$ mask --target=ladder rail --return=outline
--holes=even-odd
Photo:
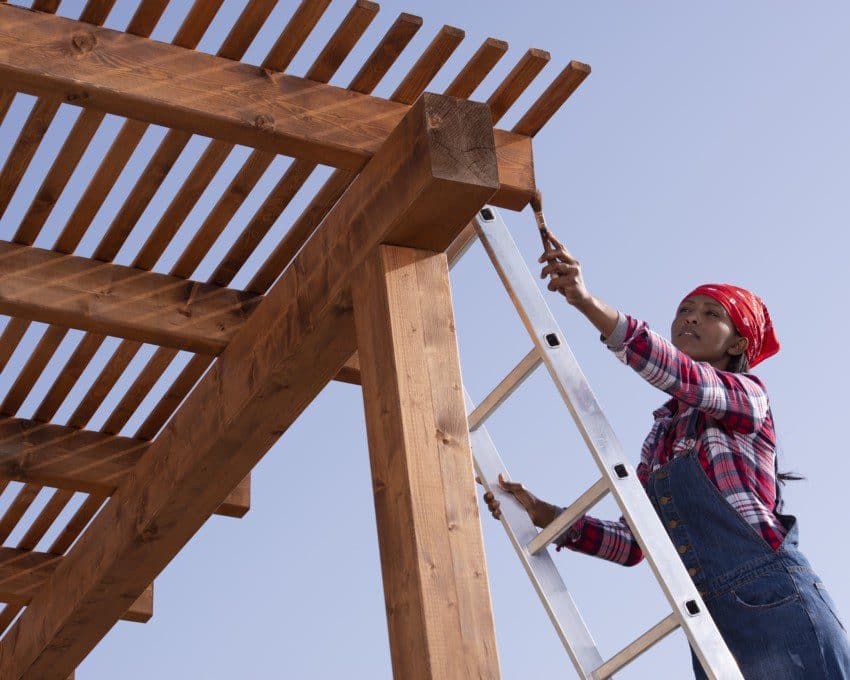
[[[659,519],[603,412],[525,262],[498,212],[490,206],[483,209],[474,223],[477,234],[572,416],[643,552],[678,620],[708,676],[714,680],[743,680],[734,658],[729,651]]]
[[[525,510],[512,496],[501,489],[497,482],[500,473],[509,478],[507,470],[486,428],[481,426],[470,432],[475,470],[485,489],[493,493],[500,502],[501,522],[560,639],[582,680],[591,680],[593,672],[602,665],[603,659],[593,638],[548,551],[533,555],[525,547],[538,533]],[[473,405],[466,394],[468,410]]]

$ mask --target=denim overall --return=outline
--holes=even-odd
[[[833,680],[850,679],[850,644],[832,599],[804,556],[797,549],[799,532],[796,518],[789,515],[777,515],[788,532],[778,551],[774,552],[757,531],[732,507],[705,473],[698,460],[695,435],[700,412],[695,409],[688,424],[687,437],[693,442],[691,451],[670,461],[650,474],[646,491],[746,680]],[[705,679],[706,675],[692,652],[694,672],[697,679]]]

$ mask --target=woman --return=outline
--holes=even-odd
[[[649,330],[645,323],[622,314],[589,293],[583,282],[580,264],[555,239],[540,259],[543,278],[550,277],[549,290],[558,291],[601,332],[603,341],[625,363],[653,385],[671,395],[671,399],[654,413],[655,423],[642,448],[637,474],[746,679],[850,679],[850,644],[831,597],[798,549],[798,529],[795,517],[780,513],[773,420],[763,382],[747,371],[780,350],[767,309],[758,297],[743,289],[724,285],[702,285],[682,300],[671,326],[672,344]],[[615,522],[584,516],[555,541],[559,550],[564,547],[630,566],[642,560],[641,551],[623,518]],[[537,526],[547,526],[563,509],[539,499],[518,484],[500,478],[500,487],[521,503]],[[499,502],[488,492],[484,498],[495,518],[500,518]],[[693,664],[696,678],[706,677],[694,655]]]

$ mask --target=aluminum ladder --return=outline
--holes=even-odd
[[[728,649],[620,445],[525,262],[499,213],[493,207],[483,207],[474,223],[477,234],[535,345],[479,405],[474,407],[466,394],[470,436],[476,471],[484,487],[501,501],[502,523],[581,679],[595,680],[608,678],[677,628],[681,626],[709,678],[716,680],[744,680],[735,660]],[[608,493],[613,495],[640,546],[671,607],[671,613],[608,660],[603,659],[546,547]],[[549,525],[539,532],[518,502],[500,488],[497,481],[499,473],[510,479],[504,464],[483,423],[541,364],[545,365],[581,433],[602,476]]]

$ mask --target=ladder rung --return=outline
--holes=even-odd
[[[636,658],[680,626],[676,613],[672,613],[665,618],[608,660],[592,673],[593,680],[605,680]]]
[[[586,491],[572,504],[568,507],[552,522],[539,532],[535,538],[527,544],[527,549],[532,554],[536,554],[545,549],[547,545],[561,534],[607,494],[609,490],[606,478],[601,478]]]
[[[507,399],[542,362],[538,349],[534,347],[468,416],[468,427],[470,431],[475,430]]]

